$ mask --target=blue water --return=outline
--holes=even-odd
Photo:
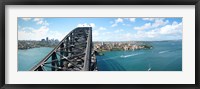
[[[35,48],[23,50],[18,50],[18,71],[25,71],[29,70],[34,66],[46,56],[53,48],[46,47],[42,47],[40,48]]]
[[[124,51],[110,51],[104,52],[104,55],[102,56],[97,56],[97,60],[98,70],[101,71],[182,71],[182,41],[165,41],[160,42],[150,42],[150,43],[153,47],[152,49],[146,50],[138,50],[132,51],[134,50]]]
[[[112,51],[104,52],[104,55],[102,56],[97,56],[97,66],[99,71],[149,71],[182,71],[182,41],[171,41],[167,42],[150,42],[150,43],[153,47],[152,49],[148,50],[139,50],[131,51],[133,50],[125,51]],[[39,48],[35,48],[24,50],[18,50],[18,71],[27,71],[29,70],[47,55],[53,48],[43,47]]]

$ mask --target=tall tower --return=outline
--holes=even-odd
[[[48,42],[48,37],[46,37],[46,41]]]

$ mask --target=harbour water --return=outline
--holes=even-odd
[[[97,66],[99,71],[182,71],[182,41],[178,40],[180,41],[160,41],[150,42],[150,44],[154,47],[151,49],[142,50],[116,51],[109,51],[103,53],[105,54],[101,56],[97,56]],[[47,55],[53,48],[45,47],[41,47],[39,48],[35,48],[24,50],[18,50],[18,71],[27,71],[29,70]]]
[[[27,71],[29,70],[34,66],[48,54],[53,48],[47,47],[41,47],[39,48],[35,48],[23,50],[18,50],[18,71]]]
[[[132,51],[134,50],[124,51],[112,51],[104,52],[104,55],[102,56],[97,56],[98,70],[103,71],[182,71],[182,41],[178,40],[180,41],[168,41],[150,42],[150,43],[153,47],[152,49],[144,50],[138,50]]]

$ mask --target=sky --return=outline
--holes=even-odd
[[[50,39],[56,39],[61,40],[72,30],[77,27],[83,27],[87,26],[92,27],[92,31],[93,41],[151,41],[172,40],[178,40],[182,39],[182,33],[183,29],[182,22],[182,18],[109,18],[57,18],[40,18],[18,17],[18,40],[39,40],[44,39],[47,37]]]

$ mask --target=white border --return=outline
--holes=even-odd
[[[5,83],[8,84],[195,84],[195,5],[166,5],[158,6],[148,5],[144,6],[140,5],[124,5],[100,6],[102,5],[96,6],[80,6],[70,5],[60,6],[62,5],[56,6],[51,6],[47,5],[45,6],[39,5],[41,6],[31,5],[6,5],[5,15],[6,27],[5,25],[6,31],[6,50],[5,69],[6,67],[5,76]],[[143,72],[137,71],[129,72],[131,71],[121,72],[62,72],[17,72],[17,17],[183,17],[183,60],[182,58],[183,64],[183,71],[179,72]]]

